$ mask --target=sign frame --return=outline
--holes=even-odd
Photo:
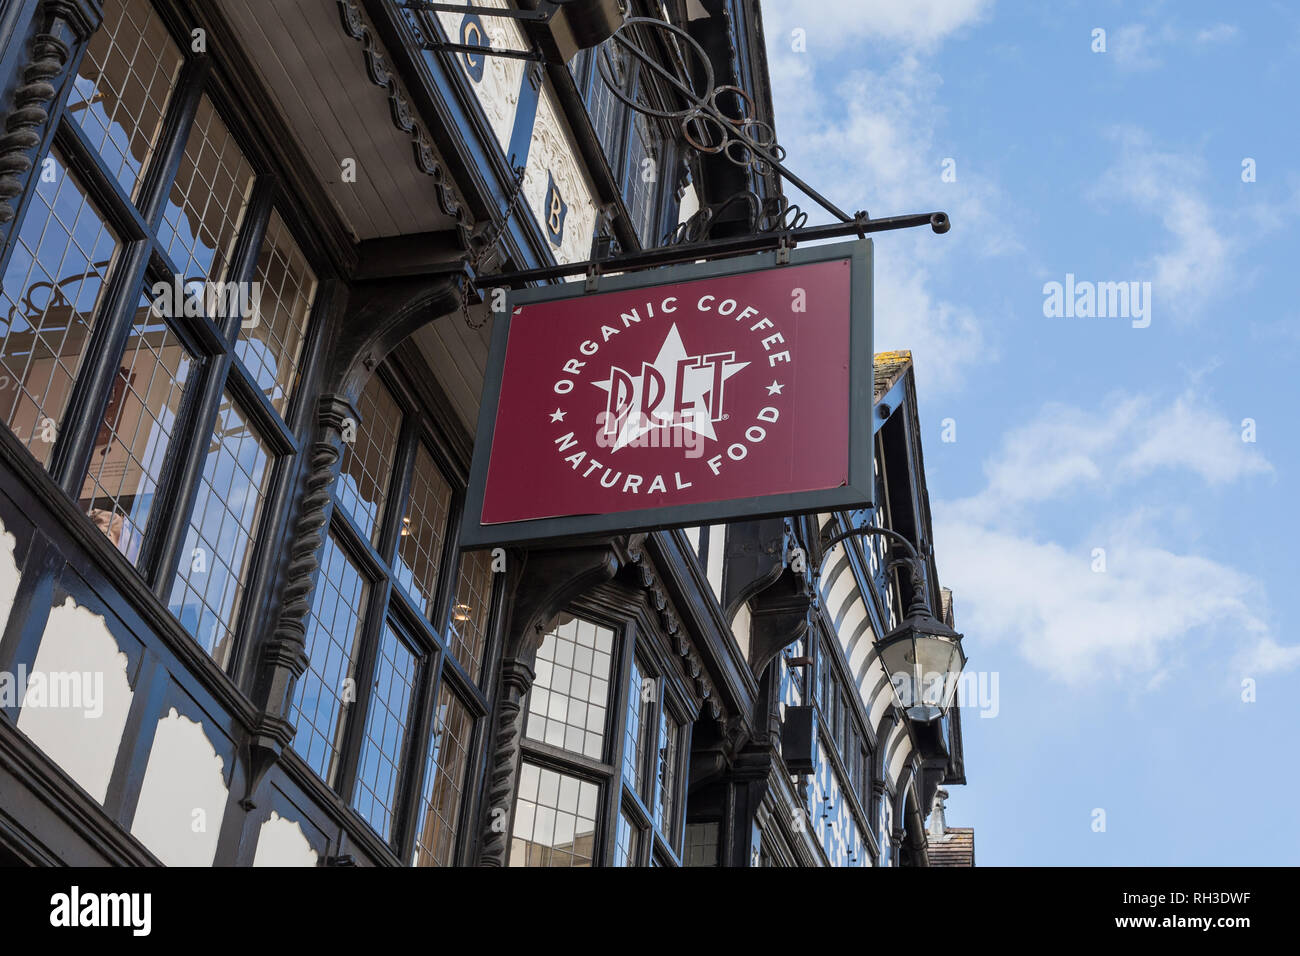
[[[498,412],[511,318],[517,306],[584,297],[582,289],[574,282],[508,291],[504,312],[495,317],[480,406],[471,467],[461,520],[459,547],[462,551],[494,546],[528,546],[558,541],[771,517],[874,507],[873,451],[874,379],[873,242],[869,238],[789,250],[787,263],[779,263],[777,250],[709,262],[684,264],[601,278],[597,289],[587,295],[640,289],[829,261],[850,260],[849,335],[848,481],[840,487],[656,507],[617,512],[549,517],[485,525],[481,523],[494,430]]]

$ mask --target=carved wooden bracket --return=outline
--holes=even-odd
[[[732,523],[728,528],[726,552],[727,561],[723,584],[723,604],[728,620],[732,620],[742,605],[748,602],[751,612],[751,629],[748,661],[753,675],[760,680],[768,665],[781,650],[808,632],[817,599],[813,570],[816,566],[807,561],[807,549],[800,564],[791,560],[806,532],[801,519],[778,518]]]

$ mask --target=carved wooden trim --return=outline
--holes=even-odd
[[[645,592],[651,607],[658,613],[661,627],[671,641],[686,675],[689,679],[704,711],[725,730],[727,715],[695,649],[670,602],[665,588],[651,562],[646,557],[644,549],[645,534],[630,536],[628,544],[629,567],[639,585]]]
[[[33,153],[43,140],[43,129],[48,121],[50,106],[58,92],[54,80],[61,74],[70,57],[71,49],[59,36],[44,32],[36,35],[32,43],[32,56],[23,70],[23,81],[13,93],[15,108],[5,119],[5,134],[0,140],[0,223],[8,223],[16,214],[16,200],[22,193],[34,162]]]
[[[17,214],[17,200],[25,190],[36,158],[34,154],[44,139],[52,105],[58,95],[60,79],[75,50],[99,27],[102,17],[99,0],[46,0],[35,15],[35,34],[30,38],[31,56],[21,69],[22,80],[12,94],[13,109],[5,116],[4,134],[0,139],[0,224],[10,223]]]
[[[249,742],[250,773],[243,803],[247,809],[263,775],[292,741],[295,729],[289,718],[295,683],[307,668],[308,656],[305,647],[305,619],[311,607],[311,598],[320,564],[320,552],[333,504],[333,488],[339,473],[346,422],[359,423],[359,416],[351,401],[343,395],[325,394],[319,400],[315,435],[307,450],[309,465],[303,481],[304,488],[288,549],[288,558],[279,614],[273,632],[260,649],[253,699],[258,707]]]
[[[452,184],[425,128],[416,116],[409,99],[390,65],[388,57],[374,29],[368,22],[355,0],[336,0],[343,27],[348,36],[362,44],[366,69],[371,82],[387,91],[393,126],[409,136],[417,168],[433,179],[437,187],[438,204],[443,213],[454,218],[467,244],[476,223]]]

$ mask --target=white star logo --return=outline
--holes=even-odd
[[[781,395],[784,385],[774,380],[772,384],[768,386],[766,386],[768,395]]]
[[[563,422],[566,412],[557,408],[554,412],[550,414],[550,422]]]
[[[751,363],[724,360],[719,364],[706,364],[701,356],[689,356],[677,328],[673,323],[655,360],[645,368],[654,370],[663,386],[650,408],[644,407],[646,372],[629,377],[632,384],[631,395],[620,394],[616,387],[614,368],[607,380],[592,383],[610,394],[614,401],[626,401],[622,407],[625,413],[617,438],[611,447],[611,453],[630,444],[642,435],[658,428],[682,427],[716,442],[710,409],[715,380],[719,386]],[[681,375],[681,406],[673,415],[679,371]]]

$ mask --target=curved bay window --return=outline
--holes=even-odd
[[[228,671],[237,657],[249,581],[257,579],[257,541],[274,485],[301,446],[295,391],[307,350],[309,320],[316,303],[317,275],[287,221],[286,204],[263,154],[221,114],[223,87],[207,56],[189,53],[189,36],[173,32],[147,0],[104,0],[102,25],[91,38],[53,118],[54,144],[34,170],[34,185],[5,255],[0,303],[0,418],[170,608],[184,628]]]
[[[563,615],[538,648],[535,681],[526,701],[522,765],[514,812],[509,860],[510,866],[677,866],[682,864],[682,795],[689,730],[683,707],[656,653],[652,632],[636,623],[597,622],[596,617]]]
[[[494,598],[494,573],[490,553],[471,552],[457,558],[454,538],[462,487],[417,400],[397,372],[386,366],[370,378],[359,401],[360,422],[353,441],[345,445],[333,514],[307,626],[308,669],[297,683],[292,717],[297,727],[294,749],[312,771],[368,824],[397,855],[415,865],[443,866],[456,864],[467,776],[488,699],[482,686]]]

